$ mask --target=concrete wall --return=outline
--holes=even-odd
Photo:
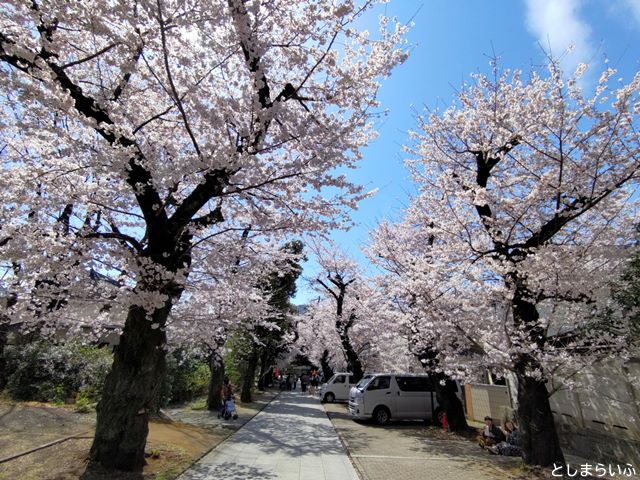
[[[640,465],[640,358],[624,363],[619,360],[610,360],[593,367],[576,377],[576,383],[581,386],[571,390],[564,388],[551,395],[550,402],[561,443],[565,452],[578,455],[594,463],[614,463]],[[504,386],[480,384],[466,384],[465,389],[465,397],[468,417],[481,422],[485,415],[489,415],[497,422],[501,422],[504,415],[515,402],[511,403],[508,387]]]
[[[552,396],[550,401],[561,442],[565,449],[593,461],[640,464],[640,382],[640,359],[625,364],[618,360],[610,360],[593,367],[578,376],[577,381],[580,386],[573,390],[561,389]]]

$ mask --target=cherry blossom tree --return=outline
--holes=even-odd
[[[255,283],[255,278],[269,269],[274,269],[273,260],[279,260],[278,252],[273,252],[268,245],[253,242],[247,229],[241,235],[242,251],[229,252],[230,256],[237,255],[234,267],[216,271],[203,271],[197,268],[191,273],[182,300],[174,307],[167,323],[168,345],[197,347],[208,360],[211,373],[207,406],[209,410],[219,411],[221,401],[220,393],[225,373],[224,357],[225,353],[225,345],[231,332],[247,328],[269,323],[267,319],[271,312],[265,292]],[[250,248],[253,252],[250,256],[246,253]],[[221,244],[218,248],[223,249],[225,244]]]
[[[337,167],[353,167],[372,136],[378,84],[406,55],[401,46],[404,28],[382,19],[379,36],[355,30],[352,24],[376,3],[326,0],[298,2],[243,0],[188,1],[178,0],[86,2],[12,0],[0,6],[0,152],[4,168],[0,222],[0,249],[8,273],[5,277],[18,298],[11,315],[34,316],[34,298],[83,298],[90,270],[116,278],[117,303],[125,307],[126,321],[98,410],[96,434],[91,451],[92,464],[128,470],[142,470],[149,414],[164,371],[167,318],[184,293],[189,278],[197,269],[218,271],[222,264],[233,267],[237,256],[216,250],[225,237],[239,249],[238,233],[248,228],[271,242],[284,232],[322,231],[348,224],[348,211],[366,193],[335,172]],[[56,322],[63,316],[53,309],[38,309],[39,321]]]
[[[449,427],[453,432],[463,432],[469,428],[462,403],[458,396],[458,386],[455,381],[464,378],[464,371],[460,371],[455,365],[453,369],[441,361],[437,345],[443,343],[443,339],[436,338],[442,333],[433,329],[427,319],[432,319],[432,311],[427,314],[420,307],[420,297],[431,292],[422,290],[423,286],[416,282],[409,282],[415,263],[415,257],[424,255],[425,247],[433,244],[433,235],[423,236],[421,231],[415,231],[414,226],[407,228],[407,224],[394,225],[383,221],[373,233],[371,245],[365,250],[371,261],[386,274],[375,279],[387,296],[390,306],[388,316],[393,319],[398,330],[404,332],[406,352],[415,357],[423,368],[430,376],[436,395],[439,407],[446,416]]]
[[[334,314],[329,317],[335,325],[335,329],[345,356],[348,370],[353,373],[356,381],[363,377],[364,371],[362,363],[353,343],[351,331],[359,315],[354,305],[344,307],[348,289],[349,291],[349,298],[354,297],[352,300],[358,301],[359,299],[352,286],[358,279],[358,270],[355,262],[345,256],[324,250],[319,252],[318,259],[324,273],[315,280],[330,299]]]
[[[482,367],[504,374],[511,372],[517,380],[517,416],[524,434],[524,459],[527,464],[547,465],[563,461],[548,396],[586,366],[608,355],[624,355],[624,344],[616,334],[600,329],[597,312],[609,297],[607,287],[630,256],[637,212],[637,184],[640,167],[640,140],[638,132],[640,73],[629,83],[610,87],[611,68],[603,73],[592,97],[583,95],[579,80],[587,67],[582,64],[572,76],[565,79],[556,62],[550,61],[547,69],[534,70],[528,79],[516,71],[501,70],[494,64],[493,78],[479,74],[459,91],[456,103],[444,112],[432,112],[421,118],[409,165],[419,191],[399,225],[385,225],[376,233],[375,250],[401,278],[404,285],[398,290],[404,306],[410,306],[426,348],[436,349],[442,369],[463,374]]]
[[[331,241],[314,247],[316,259],[321,271],[313,281],[313,285],[319,295],[318,300],[310,304],[298,323],[299,347],[310,360],[323,366],[323,370],[347,369],[358,381],[366,371],[373,371],[406,369],[410,361],[407,354],[407,346],[401,324],[397,322],[385,289],[380,287],[373,278],[368,278],[355,261],[343,252]]]
[[[238,344],[244,352],[236,352],[241,360],[240,365],[243,372],[242,378],[241,397],[242,402],[250,402],[256,371],[259,375],[259,388],[263,390],[263,377],[267,372],[267,367],[287,350],[292,338],[292,325],[293,309],[289,299],[296,294],[296,282],[302,270],[298,262],[303,258],[303,245],[301,241],[295,240],[288,242],[279,249],[278,254],[271,258],[272,270],[254,278],[250,281],[260,293],[265,307],[263,316],[251,316],[237,335]]]
[[[302,267],[300,263],[304,258],[304,245],[300,240],[287,242],[279,251],[283,258],[276,270],[270,272],[263,282],[263,291],[272,312],[270,319],[271,328],[261,329],[259,337],[258,353],[259,361],[258,388],[264,391],[265,378],[272,364],[289,351],[295,339],[295,328],[294,319],[297,309],[291,302],[297,291],[296,283],[302,272]]]

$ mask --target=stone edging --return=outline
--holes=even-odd
[[[364,470],[359,464],[356,458],[352,456],[350,448],[347,440],[336,426],[331,417],[328,411],[324,408],[324,404],[322,404],[322,408],[325,413],[327,417],[330,421],[341,443],[347,454],[347,455],[360,479],[361,480],[369,480],[369,478],[366,474]]]

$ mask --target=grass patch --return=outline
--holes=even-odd
[[[191,410],[199,411],[206,410],[207,408],[207,399],[205,398],[201,398],[191,402],[187,407]]]

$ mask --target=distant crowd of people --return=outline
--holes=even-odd
[[[312,369],[299,375],[292,372],[285,373],[276,368],[274,372],[274,377],[277,383],[279,381],[279,389],[285,391],[295,391],[299,387],[301,392],[306,393],[307,389],[311,395],[317,395],[319,392],[319,387],[322,383],[323,379],[322,374],[317,369]]]

